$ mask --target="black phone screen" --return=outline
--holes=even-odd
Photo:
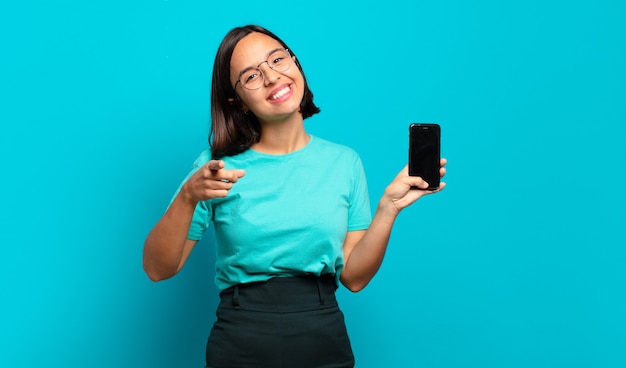
[[[418,176],[425,180],[429,185],[428,189],[438,189],[440,182],[440,126],[436,124],[415,124],[410,124],[409,131],[410,142],[409,147],[409,176]]]

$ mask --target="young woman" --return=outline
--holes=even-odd
[[[318,112],[299,61],[291,49],[274,34],[258,25],[232,29],[222,41],[216,56],[213,74],[211,105],[212,128],[210,140],[211,148],[200,155],[165,213],[147,237],[144,250],[144,268],[150,279],[157,281],[172,277],[182,268],[194,246],[212,221],[216,239],[216,283],[221,292],[216,321],[209,337],[206,354],[207,367],[353,367],[354,360],[342,314],[334,297],[339,282],[355,293],[365,287],[379,269],[385,253],[392,226],[400,211],[424,195],[440,191],[445,183],[436,191],[426,191],[427,183],[418,177],[410,177],[406,166],[386,188],[372,219],[364,171],[359,156],[350,149],[307,134],[302,121]],[[446,172],[442,159],[441,177]]]

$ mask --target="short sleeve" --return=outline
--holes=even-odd
[[[369,197],[368,188],[365,173],[362,162],[359,156],[355,154],[355,158],[354,163],[352,180],[353,180],[348,213],[348,231],[363,230],[367,229],[369,226],[372,218]]]

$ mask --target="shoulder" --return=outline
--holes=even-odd
[[[340,158],[344,158],[352,160],[360,160],[359,154],[353,149],[347,146],[329,141],[315,136],[311,136],[312,141],[314,150],[319,152],[323,152],[328,155],[331,155],[338,159]]]
[[[210,149],[207,148],[199,154],[199,155],[196,159],[193,164],[193,169],[197,169],[211,160],[211,153]]]

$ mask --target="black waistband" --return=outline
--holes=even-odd
[[[231,308],[247,310],[270,312],[290,312],[310,310],[337,306],[335,295],[337,287],[334,275],[327,274],[320,276],[275,277],[267,281],[236,285],[225,290],[220,293],[221,300],[219,306],[221,308]]]

